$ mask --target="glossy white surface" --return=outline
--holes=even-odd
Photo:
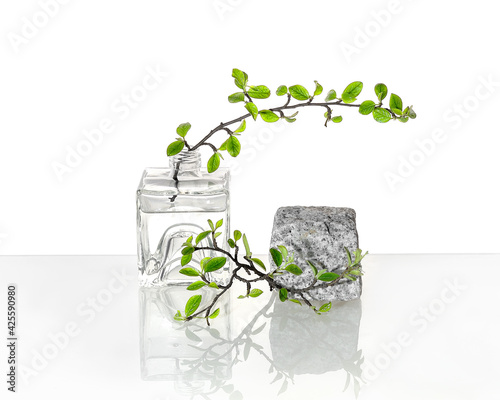
[[[457,399],[496,398],[498,391],[495,383],[500,371],[497,361],[500,351],[499,296],[497,286],[500,275],[500,255],[369,255],[365,263],[364,292],[360,301],[336,304],[329,315],[317,316],[303,307],[275,302],[267,291],[257,299],[236,300],[239,290],[233,292],[229,313],[225,312],[214,321],[210,332],[203,326],[171,324],[172,293],[140,292],[137,286],[135,256],[0,257],[0,286],[5,299],[7,283],[17,283],[19,318],[19,358],[23,371],[18,376],[18,399],[50,398],[55,399],[119,398],[124,399],[188,399],[194,392],[199,399],[259,399],[276,398],[284,382],[288,381],[286,390],[279,399],[355,399],[355,381],[360,382],[358,399]],[[187,369],[186,360],[197,361],[206,346],[214,346],[209,359],[221,356],[217,371],[197,376],[194,382],[186,382],[186,373],[175,379],[176,374]],[[2,345],[0,358],[6,367],[6,351]],[[0,299],[0,307],[5,309],[6,301]],[[240,361],[229,367],[236,356]]]

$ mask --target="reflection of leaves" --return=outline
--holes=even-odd
[[[243,396],[241,392],[237,390],[230,395],[229,399],[232,400],[242,400],[243,398]]]
[[[251,343],[252,342],[248,341],[245,343],[244,352],[244,360],[246,361],[248,358],[250,351],[251,347]]]
[[[352,358],[343,362],[343,367],[347,374],[345,386],[343,391],[346,391],[350,384],[352,376],[353,386],[356,399],[359,394],[361,388],[360,384],[362,372],[362,366],[364,361],[364,357],[362,355],[362,350],[358,350]]]
[[[230,385],[226,385],[222,387],[222,388],[224,392],[229,394],[230,393],[234,391],[234,385],[232,384],[228,384]]]
[[[285,380],[282,385],[278,393],[278,395],[282,394],[283,393],[287,390],[288,385],[288,381],[286,380]]]
[[[221,334],[220,333],[217,329],[213,328],[209,328],[208,331],[210,335],[216,339],[220,339],[221,338]]]
[[[265,323],[260,326],[260,327],[256,329],[250,334],[255,335],[256,335],[260,333],[264,328],[266,326],[267,322],[263,322]]]
[[[351,377],[352,376],[348,373],[347,372],[346,381],[344,387],[343,392],[345,392],[349,386]]]
[[[280,372],[278,372],[275,377],[273,381],[272,380],[271,384],[283,378],[283,374]]]
[[[359,394],[360,390],[360,384],[358,380],[356,378],[354,381],[354,389],[355,397],[357,398]]]
[[[193,341],[200,342],[203,340],[193,332],[186,328],[185,333],[187,337],[187,338]]]

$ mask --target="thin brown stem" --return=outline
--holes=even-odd
[[[316,107],[326,107],[331,110],[330,106],[352,107],[359,108],[361,104],[345,103],[340,100],[329,102],[307,102],[290,105],[291,96],[288,93],[288,100],[283,106],[268,109],[271,111],[276,112],[283,116],[283,110],[289,110],[298,108],[311,106]],[[221,130],[225,130],[229,133],[230,131],[227,127],[233,124],[241,121],[251,116],[252,114],[248,113],[224,123],[222,122],[216,127],[214,128],[203,138],[195,145],[187,150],[192,151],[196,150],[203,145],[209,145],[207,142],[215,133]],[[396,117],[394,113],[388,108],[384,108],[390,113],[392,117]],[[217,151],[217,147],[210,145],[214,151]],[[376,107],[380,109],[384,107]]]

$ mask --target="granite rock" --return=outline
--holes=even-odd
[[[344,246],[352,253],[358,248],[358,236],[356,228],[356,215],[354,210],[349,208],[323,207],[307,207],[295,206],[279,208],[275,215],[270,247],[281,245],[286,246],[289,253],[294,253],[295,262],[304,272],[299,277],[288,272],[275,278],[277,283],[290,289],[300,289],[309,286],[313,280],[313,273],[307,263],[309,259],[317,268],[340,274],[345,270],[348,261]],[[310,300],[318,300],[323,301],[338,300],[347,301],[360,297],[362,289],[362,282],[360,278],[353,282],[346,279],[331,287],[314,289],[310,290],[306,296]],[[275,265],[270,256],[270,262],[273,269]]]

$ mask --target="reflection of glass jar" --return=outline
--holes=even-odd
[[[214,223],[221,219],[225,220],[216,244],[227,250],[227,240],[229,236],[229,170],[222,168],[211,174],[201,168],[201,157],[197,151],[183,151],[177,155],[170,158],[170,168],[147,168],[144,172],[137,191],[137,225],[139,278],[141,286],[186,285],[193,282],[193,278],[179,274],[182,245],[190,235],[195,237],[209,228],[206,220],[211,219]],[[202,258],[220,256],[214,250],[195,251],[190,265],[196,267]],[[229,276],[229,262],[224,268],[212,274],[212,280],[223,284]],[[211,234],[199,243],[200,247],[211,245]]]
[[[140,330],[140,345],[141,375],[144,380],[164,380],[175,381],[176,392],[185,394],[206,393],[213,387],[213,383],[218,381],[222,383],[232,377],[232,362],[234,355],[233,345],[230,341],[231,335],[231,320],[229,316],[231,304],[230,297],[218,304],[222,315],[217,318],[217,329],[209,327],[204,319],[181,323],[172,319],[177,310],[183,310],[186,303],[192,292],[183,287],[169,287],[139,288]],[[202,294],[203,300],[200,307],[208,306],[215,291],[210,288],[202,288],[196,292]]]

